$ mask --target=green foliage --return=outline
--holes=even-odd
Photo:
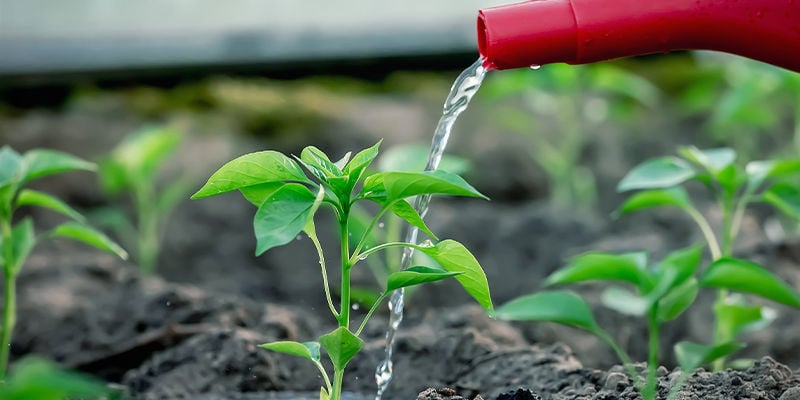
[[[8,146],[3,146],[0,150],[0,247],[0,261],[4,276],[4,302],[2,331],[0,331],[0,381],[5,376],[8,360],[10,342],[16,319],[15,299],[16,279],[29,254],[41,238],[52,237],[64,237],[74,239],[115,254],[123,258],[127,258],[126,252],[103,234],[85,224],[85,217],[55,197],[46,193],[25,188],[25,184],[42,177],[78,170],[93,171],[97,168],[93,164],[71,155],[53,150],[33,149],[21,155]],[[15,224],[14,212],[24,206],[35,206],[58,212],[71,220],[37,237],[32,218],[23,218]]]
[[[594,172],[584,166],[583,159],[591,144],[601,139],[593,133],[601,131],[607,121],[614,120],[629,122],[637,116],[637,111],[656,107],[660,101],[661,94],[657,87],[639,75],[614,65],[606,64],[575,66],[560,64],[547,65],[535,71],[525,70],[508,71],[489,77],[483,85],[482,92],[492,103],[493,129],[500,127],[516,136],[510,139],[521,141],[519,148],[527,153],[531,159],[542,167],[548,178],[551,202],[561,207],[589,209],[595,205],[596,189]],[[606,136],[612,132],[602,132]]]
[[[312,146],[307,147],[294,159],[274,151],[265,151],[244,155],[222,166],[192,198],[202,198],[236,190],[257,207],[253,224],[257,245],[257,255],[275,247],[289,243],[302,232],[310,238],[318,253],[327,303],[339,327],[314,342],[279,342],[263,344],[262,348],[301,357],[313,361],[326,381],[320,395],[321,399],[340,400],[342,381],[346,364],[361,350],[363,343],[359,336],[372,315],[393,290],[454,277],[477,302],[489,311],[493,308],[485,274],[474,256],[461,243],[451,240],[419,244],[396,241],[376,241],[373,232],[386,213],[391,214],[425,231],[430,232],[417,212],[408,204],[407,199],[414,196],[440,194],[484,198],[482,194],[457,175],[441,171],[422,172],[404,171],[386,171],[370,175],[366,171],[378,154],[379,143],[352,156],[348,154],[334,163],[322,150]],[[434,260],[436,265],[416,266],[389,274],[384,285],[385,289],[375,301],[357,329],[352,330],[350,313],[352,299],[350,273],[358,262],[382,251],[401,247],[413,248]],[[317,236],[314,217],[322,208],[332,210],[338,226],[342,277],[338,309],[334,304],[328,281],[327,266],[321,244]],[[360,202],[370,203],[379,209],[366,223],[354,224],[365,219],[355,219],[353,211]],[[326,351],[333,370],[332,380],[319,358],[320,348]]]
[[[127,215],[120,209],[107,209],[97,214],[105,225],[113,228],[122,239],[136,249],[136,260],[144,273],[153,273],[156,268],[161,239],[167,218],[176,205],[189,193],[189,187],[186,181],[177,179],[162,187],[158,185],[159,175],[163,173],[164,165],[180,145],[181,135],[165,128],[146,128],[128,135],[121,143],[117,145],[105,159],[101,160],[99,174],[101,187],[108,196],[127,194],[133,199],[136,216],[136,224],[132,223]]]
[[[104,384],[87,376],[80,374],[63,370],[51,362],[37,358],[26,358],[17,362],[5,382],[0,385],[0,398],[6,400],[63,400],[79,398],[85,400],[106,398],[110,391]]]
[[[753,161],[742,166],[736,163],[737,153],[729,148],[702,150],[693,147],[680,147],[677,156],[660,157],[646,161],[634,168],[623,178],[618,187],[618,191],[641,190],[628,198],[616,212],[621,215],[657,207],[674,207],[687,214],[698,226],[706,241],[713,260],[699,285],[718,288],[718,300],[714,307],[716,317],[713,347],[733,342],[743,330],[766,325],[770,320],[769,314],[762,306],[749,306],[741,300],[731,302],[729,290],[755,295],[795,307],[800,307],[800,299],[793,289],[760,265],[733,257],[734,248],[746,208],[753,203],[767,203],[790,218],[800,219],[800,189],[788,179],[800,174],[800,159]],[[694,205],[684,185],[695,181],[708,189],[720,207],[722,214],[722,223],[716,230],[709,221]],[[724,360],[720,359],[714,364],[717,369],[724,367]]]

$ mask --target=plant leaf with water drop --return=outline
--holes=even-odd
[[[585,329],[591,332],[596,332],[599,328],[587,303],[581,298],[573,293],[566,291],[545,291],[538,293],[520,297],[510,301],[496,309],[491,315],[495,318],[503,320],[526,321],[548,321]]]
[[[205,185],[193,195],[191,199],[200,199],[243,188],[264,183],[289,181],[300,182],[310,182],[298,164],[287,156],[275,151],[261,151],[241,156],[225,164],[210,177]]]
[[[462,286],[484,309],[489,310],[493,309],[487,278],[477,259],[471,254],[464,245],[456,241],[448,239],[440,242],[432,247],[420,247],[417,249],[430,257],[440,265],[445,271],[460,273],[455,278]]]

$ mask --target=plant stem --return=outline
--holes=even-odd
[[[348,222],[349,214],[347,210],[343,210],[339,223],[340,227],[341,247],[341,281],[340,308],[338,320],[339,326],[349,329],[350,303],[350,276],[351,264],[349,255],[348,226]]]
[[[647,364],[648,371],[646,385],[643,395],[645,400],[655,400],[657,389],[657,370],[659,362],[659,357],[658,357],[660,348],[659,343],[659,332],[660,328],[658,320],[658,305],[656,304],[651,309],[648,315],[649,343],[648,366]]]
[[[344,374],[344,370],[334,369],[334,377],[333,386],[330,399],[333,400],[340,400],[342,391],[343,379]]]
[[[712,228],[705,217],[694,207],[689,207],[686,211],[691,218],[693,219],[700,229],[709,247],[713,260],[719,259],[722,255],[719,243],[717,240]]]
[[[365,327],[367,322],[383,301],[391,292],[384,292],[375,302],[362,321],[358,329],[355,333],[355,336],[360,336],[360,335]]]
[[[317,232],[313,231],[306,231],[306,233],[309,237],[314,245],[317,252],[321,269],[324,290],[327,302],[330,310],[334,316],[334,317],[338,319],[339,315],[334,306],[331,294],[328,277],[325,259],[323,250],[316,233]]]
[[[2,226],[2,247],[4,263],[3,267],[4,283],[4,304],[3,313],[2,332],[0,332],[0,381],[4,381],[6,371],[8,364],[12,333],[16,322],[16,306],[15,302],[16,276],[15,270],[18,269],[13,258],[13,244],[11,235],[12,231],[10,220],[3,220],[1,224]]]
[[[642,386],[641,380],[637,371],[633,367],[633,363],[629,355],[625,352],[616,343],[606,331],[601,329],[592,332],[602,340],[609,345],[623,364],[633,382],[635,387],[641,390]]]

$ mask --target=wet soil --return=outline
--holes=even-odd
[[[321,380],[316,369],[302,360],[258,349],[257,344],[277,340],[311,341],[335,326],[321,295],[316,256],[308,240],[299,240],[255,258],[251,205],[235,194],[199,201],[186,201],[178,207],[167,226],[158,276],[141,276],[134,263],[123,262],[78,244],[62,241],[45,242],[36,249],[23,269],[19,283],[19,320],[12,347],[13,358],[35,353],[122,385],[136,399],[199,399],[208,400],[317,399]],[[610,349],[584,332],[548,324],[510,323],[491,320],[451,281],[418,289],[407,301],[407,314],[398,336],[393,381],[385,399],[473,399],[479,395],[486,400],[577,399],[639,399]],[[496,305],[539,288],[541,280],[571,256],[590,250],[617,251],[648,250],[656,259],[671,250],[701,241],[690,222],[668,211],[632,216],[615,222],[603,214],[563,209],[537,201],[535,194],[547,192],[538,182],[484,178],[486,192],[494,201],[435,199],[428,222],[434,232],[466,243],[485,268]],[[800,324],[797,311],[770,304],[779,314],[771,328],[748,334],[748,347],[736,356],[756,360],[749,370],[693,373],[678,399],[800,399]],[[2,139],[20,149],[43,145],[93,157],[116,142],[122,134],[141,122],[139,117],[127,117],[114,101],[79,106],[78,112],[36,111],[0,120]],[[312,143],[341,153],[373,143],[380,133],[343,134],[342,126],[330,127],[337,140],[326,131],[302,139],[213,136],[202,132],[221,125],[194,121],[188,129],[194,133],[172,168],[205,177],[222,162],[246,151],[271,148],[297,153],[299,146]],[[763,215],[747,218],[739,247],[742,255],[768,266],[797,289],[800,285],[800,245],[789,241],[771,242],[763,232]],[[681,340],[707,341],[713,293],[704,293],[690,312],[664,327],[659,393],[664,397],[679,375],[671,355],[671,344]],[[350,363],[345,388],[351,400],[374,398],[374,369],[382,357],[386,317],[378,314],[364,331],[365,349]],[[646,332],[642,323],[597,306],[595,310],[599,323],[609,329],[636,360],[645,360]],[[87,174],[77,174],[58,181],[44,181],[43,187],[85,210],[108,203]],[[500,158],[493,164],[481,159],[481,168],[502,170],[501,176],[525,167],[512,157]],[[58,218],[45,212],[31,211],[40,228],[51,226]],[[599,286],[575,287],[594,304],[599,304]],[[353,278],[364,287],[374,283],[366,268],[355,269]],[[704,208],[713,215],[713,204]]]

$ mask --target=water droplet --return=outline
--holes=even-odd
[[[426,240],[419,244],[419,246],[426,248],[430,248],[434,247],[434,245],[431,241],[426,239]]]
[[[351,307],[352,310],[356,311],[360,309],[360,305],[357,303],[353,303]]]
[[[296,237],[296,241],[297,239],[298,241],[302,239],[302,236],[298,234]]]
[[[530,69],[535,70],[539,70],[541,67],[541,65],[537,65],[535,64],[530,66]]]
[[[166,301],[165,304],[167,307],[171,307],[171,303],[170,301]]]
[[[383,228],[385,227],[385,223],[384,222],[380,222],[378,225],[378,228]]]

